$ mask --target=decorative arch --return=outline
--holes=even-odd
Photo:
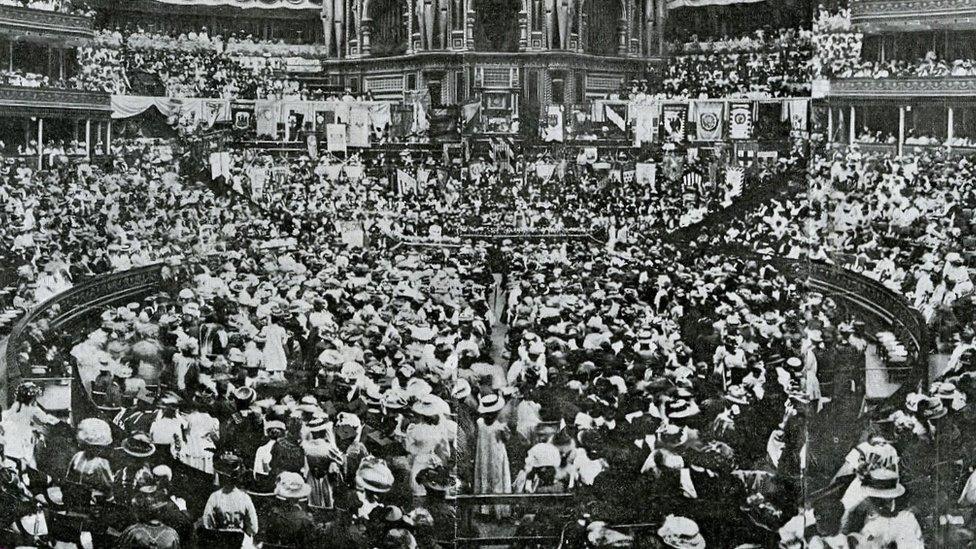
[[[374,56],[387,56],[403,54],[407,51],[408,43],[408,36],[405,21],[405,14],[408,8],[406,0],[365,0],[363,11],[370,22],[370,53]]]
[[[614,55],[618,53],[619,49],[618,33],[620,21],[624,14],[624,7],[623,0],[586,0],[581,7],[586,18],[586,38],[584,51],[591,54],[602,55]]]

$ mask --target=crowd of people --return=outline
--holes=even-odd
[[[0,5],[2,5],[54,12],[76,14],[89,15],[94,12],[84,6],[84,2],[80,2],[76,0],[0,0]]]
[[[669,97],[696,98],[704,97],[717,98],[759,98],[804,96],[810,93],[809,67],[813,51],[811,31],[802,29],[780,29],[767,35],[760,31],[750,36],[707,42],[693,42],[676,46],[673,55],[669,58],[663,77],[663,93]]]

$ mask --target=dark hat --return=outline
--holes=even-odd
[[[146,433],[139,432],[135,433],[123,440],[121,448],[126,454],[135,457],[143,458],[151,456],[155,451],[155,447],[151,439]]]

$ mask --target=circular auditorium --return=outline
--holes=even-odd
[[[480,0],[0,0],[0,525],[0,548],[239,549],[976,548],[976,452],[967,446],[976,423],[976,161],[976,0],[931,3],[908,0]]]

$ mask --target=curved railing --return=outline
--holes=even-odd
[[[142,267],[92,278],[41,303],[25,315],[14,327],[8,339],[4,359],[6,374],[0,377],[0,394],[6,395],[4,402],[10,404],[11,392],[7,389],[26,379],[57,379],[66,377],[32,372],[31,365],[24,362],[21,352],[25,340],[30,334],[32,326],[40,320],[47,321],[47,334],[65,333],[93,314],[100,314],[105,307],[138,299],[159,288],[167,267],[163,262]]]

